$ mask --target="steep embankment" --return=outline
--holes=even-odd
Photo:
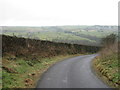
[[[36,82],[38,79],[39,75],[43,73],[47,68],[56,62],[60,60],[74,55],[77,54],[93,53],[97,52],[100,48],[101,47],[88,46],[73,44],[62,43],[58,43],[47,41],[42,41],[33,39],[17,38],[18,37],[4,36],[3,34],[2,38],[3,42],[2,43],[3,64],[3,88],[19,88],[34,87]]]
[[[93,62],[94,67],[97,72],[98,76],[99,74],[101,78],[102,77],[103,80],[112,87],[116,87],[117,88],[120,84],[120,79],[119,70],[118,72],[120,65],[118,59],[118,45],[116,44],[108,46],[107,47],[103,49],[100,53],[100,56],[96,57],[96,58]]]

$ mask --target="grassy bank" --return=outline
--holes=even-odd
[[[57,62],[65,59],[68,58],[79,55],[81,54],[77,54],[75,55],[62,55],[49,58],[44,58],[37,61],[27,61],[23,59],[25,58],[16,58],[16,60],[8,60],[8,57],[4,57],[3,60],[3,88],[34,88],[36,85],[38,79],[39,81],[40,76],[52,65]]]
[[[117,45],[113,45],[108,47],[107,47],[103,49],[100,53],[100,56],[96,57],[94,61],[93,59],[93,64],[94,68],[99,76],[103,79],[103,81],[112,87],[118,88],[120,85],[120,75],[118,69],[120,68],[120,64],[118,62],[118,52]]]

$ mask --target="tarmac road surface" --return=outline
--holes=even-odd
[[[97,54],[94,54],[90,55],[84,55],[71,58],[67,59],[57,63],[48,69],[49,70],[45,72],[39,81],[38,81],[36,89],[37,88],[109,88],[106,84],[101,81],[94,73],[91,67],[91,60],[92,62],[93,58],[95,58]]]

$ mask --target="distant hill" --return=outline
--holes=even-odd
[[[98,25],[92,26],[81,26],[77,25],[79,26],[55,26],[33,27],[26,27],[28,26],[24,27],[16,26],[7,27],[5,26],[1,27],[4,35],[7,35],[14,36],[27,38],[41,40],[45,40],[57,42],[69,43],[74,44],[91,45],[100,46],[100,44],[101,38],[102,38],[112,33],[118,34],[117,33],[117,26],[102,26]]]

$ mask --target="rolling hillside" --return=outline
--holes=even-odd
[[[102,38],[112,33],[118,34],[117,33],[117,26],[101,26],[97,25],[95,26],[55,26],[33,27],[7,27],[3,26],[2,28],[3,34],[13,36],[29,38],[33,39],[44,40],[52,41],[57,42],[70,43],[74,44],[91,45],[98,45],[99,47],[101,39]]]

